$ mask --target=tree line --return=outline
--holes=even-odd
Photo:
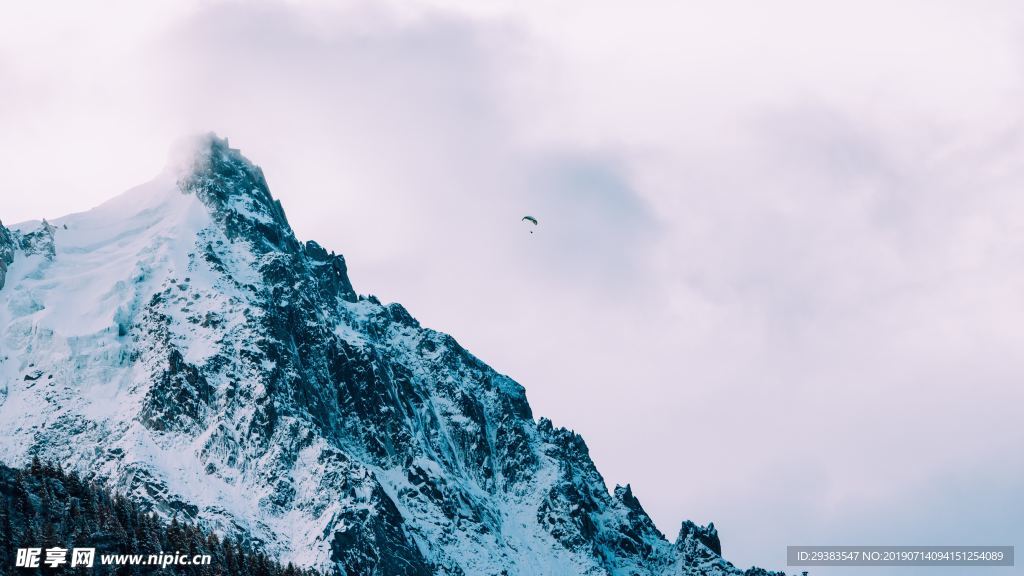
[[[95,483],[83,481],[78,475],[35,457],[29,466],[18,469],[0,465],[0,574],[35,576],[49,575],[88,576],[139,576],[153,574],[183,576],[325,576],[317,571],[283,564],[237,539],[223,538],[197,524],[173,518],[168,521],[142,508],[138,504]],[[102,565],[101,555],[185,554],[190,558],[199,555],[210,555],[210,564],[157,566],[133,565]],[[70,566],[73,548],[95,548],[93,567]],[[19,549],[42,548],[37,567],[16,567]],[[54,568],[45,563],[47,548],[67,549],[66,563]]]

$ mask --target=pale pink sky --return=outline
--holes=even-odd
[[[1024,401],[1024,9],[1016,2],[467,2],[280,2],[6,3],[0,10],[0,218],[8,223],[84,210],[158,173],[171,143],[184,134],[213,129],[263,167],[298,234],[346,255],[357,290],[404,304],[428,326],[452,333],[466,347],[525,385],[535,412],[583,434],[609,484],[628,482],[664,532],[674,538],[680,520],[716,521],[730,561],[782,568],[786,544],[1020,544],[1024,511]],[[542,221],[536,235],[527,234],[518,218],[529,212]]]

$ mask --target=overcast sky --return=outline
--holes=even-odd
[[[525,386],[535,412],[583,434],[609,485],[628,482],[663,531],[674,538],[682,519],[717,523],[730,561],[782,568],[788,544],[1024,544],[1024,34],[1024,7],[1013,1],[704,2],[488,1],[195,3],[175,2],[6,2],[0,10],[0,218],[8,223],[84,210],[159,173],[173,140],[196,131],[215,130],[262,167],[299,236],[346,254],[356,290],[403,303],[426,325],[452,334],[466,347]],[[519,220],[525,213],[541,220],[533,236]]]

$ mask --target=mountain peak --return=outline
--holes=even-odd
[[[196,171],[201,171],[210,165],[216,155],[225,159],[231,157],[252,165],[252,163],[242,155],[239,149],[231,148],[228,138],[222,138],[212,131],[191,134],[180,138],[171,146],[165,170],[179,177],[188,175]]]
[[[29,455],[60,461],[166,517],[186,518],[304,566],[318,566],[340,574],[387,574],[397,576],[601,574],[741,576],[745,574],[721,559],[716,529],[685,522],[674,545],[658,531],[628,484],[610,494],[580,435],[532,415],[523,387],[476,358],[449,336],[424,328],[402,306],[355,294],[344,258],[313,241],[300,245],[260,169],[214,133],[183,140],[172,155],[173,170],[89,212],[0,231],[0,318],[0,462],[23,463]]]
[[[691,521],[687,520],[682,522],[676,542],[677,547],[683,547],[687,542],[692,540],[701,543],[717,555],[722,555],[721,544],[718,532],[713,523],[710,523],[706,526],[698,525]]]
[[[230,147],[228,140],[211,132],[182,140],[172,151],[171,167],[177,178],[177,185],[182,193],[195,195],[210,209],[212,214],[224,227],[229,238],[244,238],[253,242],[257,249],[265,252],[274,251],[293,253],[301,248],[288,222],[281,204],[271,194],[262,169],[250,161],[237,149]]]

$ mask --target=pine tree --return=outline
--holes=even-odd
[[[2,501],[0,508],[0,566],[14,566],[14,560],[11,556],[13,550],[17,547],[14,542],[13,527],[11,520],[11,515],[13,511],[7,501]]]

